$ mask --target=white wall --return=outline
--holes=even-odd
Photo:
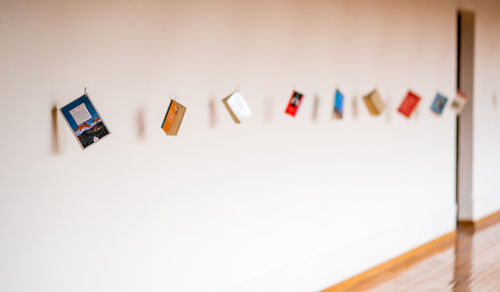
[[[471,6],[476,12],[476,31],[474,95],[474,141],[473,164],[473,220],[477,220],[494,212],[500,210],[500,182],[499,178],[500,168],[500,156],[498,151],[500,147],[500,17],[500,1],[482,1]]]
[[[455,86],[455,1],[445,1],[200,1],[4,1],[0,2],[0,35],[3,41],[0,56],[0,118],[5,134],[1,145],[0,210],[0,291],[310,291],[323,288],[455,229],[454,175],[455,119],[450,109],[438,118],[428,109],[437,90],[451,96]],[[80,95],[85,85],[113,134],[82,152],[64,122],[60,121],[61,154],[51,153],[50,109],[53,103],[61,106]],[[239,86],[255,114],[246,124],[234,125],[219,100]],[[170,98],[174,93],[188,109],[178,137],[166,137],[159,127]],[[370,118],[359,97],[377,86],[390,108],[381,118]],[[396,112],[397,106],[409,87],[425,97],[417,114],[408,121]],[[338,85],[347,95],[345,121],[330,120],[333,90]],[[282,114],[293,87],[307,94],[296,119]],[[136,114],[143,108],[147,127],[145,140],[138,140]],[[314,95],[321,97],[319,121],[310,120]],[[216,99],[217,124],[210,128],[208,104]],[[357,102],[358,114],[353,114],[353,101]],[[496,188],[483,191],[493,195]]]

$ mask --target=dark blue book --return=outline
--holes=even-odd
[[[448,98],[444,96],[439,93],[437,93],[433,102],[431,106],[431,110],[436,113],[440,115],[442,114],[443,110],[447,104]]]
[[[84,149],[106,136],[110,133],[104,122],[92,103],[87,94],[81,96],[60,109],[68,125],[82,148]]]

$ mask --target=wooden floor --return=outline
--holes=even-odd
[[[481,230],[473,232],[472,228],[459,228],[454,246],[422,260],[412,265],[406,266],[400,269],[383,282],[376,279],[351,287],[348,291],[365,291],[376,292],[399,291],[427,291],[480,292],[500,292],[500,222]],[[377,279],[384,279],[383,276]]]

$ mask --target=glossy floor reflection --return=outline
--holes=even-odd
[[[495,292],[500,291],[500,222],[483,230],[474,232],[469,228],[460,228],[457,234],[455,246],[445,251],[425,259],[411,266],[385,282],[379,284],[367,291],[373,292],[402,291],[444,291],[463,292],[490,291]]]

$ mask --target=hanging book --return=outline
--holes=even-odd
[[[451,106],[454,110],[455,109],[457,115],[461,115],[460,114],[465,106],[467,101],[467,97],[465,93],[459,91],[458,90],[455,98],[451,104]]]
[[[76,99],[60,109],[62,114],[77,140],[82,148],[83,149],[98,141],[110,133],[101,117],[98,113],[87,94],[86,94]]]
[[[235,123],[240,123],[244,120],[249,119],[252,114],[252,112],[245,100],[239,91],[235,91],[227,97],[222,100],[223,103],[230,114]]]
[[[285,111],[285,113],[290,115],[294,117],[295,116],[300,105],[303,97],[303,94],[300,93],[296,91],[294,91],[291,97],[287,107]]]
[[[408,92],[398,109],[399,112],[408,118],[410,118],[410,117],[418,105],[421,99],[420,97],[411,91],[408,91]]]
[[[172,136],[176,136],[178,132],[184,116],[186,108],[175,100],[171,100],[165,116],[161,127],[167,135]]]
[[[333,116],[337,119],[342,119],[343,117],[343,113],[344,97],[342,93],[337,89],[335,93],[335,97],[334,106]]]
[[[441,115],[447,103],[448,99],[448,98],[444,96],[439,93],[437,93],[431,106],[431,110],[436,113],[436,114]]]
[[[363,99],[366,105],[368,110],[371,115],[376,116],[380,115],[384,110],[385,109],[385,105],[380,95],[377,90],[373,90],[373,91],[363,97]]]

